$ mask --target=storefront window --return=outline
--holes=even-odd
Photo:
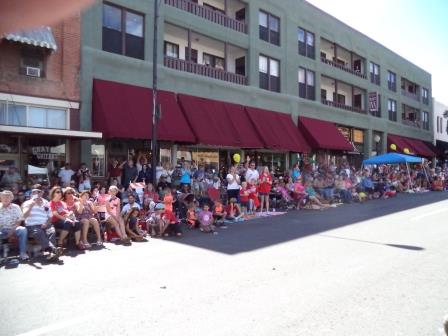
[[[163,166],[171,164],[171,148],[169,147],[165,148],[164,146],[161,146],[160,151],[160,158],[159,158],[162,165]]]
[[[191,162],[192,160],[191,149],[187,147],[178,147],[176,158],[178,162],[183,159],[188,162]]]
[[[32,138],[30,139],[26,139],[23,144],[23,150],[26,157],[27,164],[37,167],[46,168],[48,169],[49,174],[51,174],[59,168],[63,166],[66,161],[66,147],[65,140],[37,138]]]
[[[18,152],[18,138],[9,136],[1,135],[0,136],[0,153],[13,154],[17,154]]]
[[[105,145],[99,144],[101,145],[91,145],[92,168],[92,175],[95,176],[100,177],[104,177],[105,175]]]
[[[199,149],[197,150],[192,152],[192,158],[198,165],[202,165],[204,166],[206,170],[218,170],[219,168],[219,152],[214,150],[205,150]]]

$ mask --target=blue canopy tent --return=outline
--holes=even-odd
[[[423,163],[423,158],[403,154],[395,153],[388,153],[381,155],[372,157],[363,161],[363,165],[377,165],[386,164],[415,163]]]
[[[424,164],[424,159],[420,157],[417,157],[409,155],[396,153],[388,153],[381,155],[372,157],[363,161],[363,166],[368,165],[372,165],[395,164],[406,164],[409,180],[409,184],[411,180],[409,166],[410,163],[417,163]],[[426,177],[429,183],[429,179],[425,168],[423,167]]]

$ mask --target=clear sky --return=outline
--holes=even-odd
[[[309,2],[387,47],[432,74],[432,96],[448,106],[448,0],[306,0]]]

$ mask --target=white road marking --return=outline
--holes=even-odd
[[[46,334],[50,332],[66,328],[73,325],[78,324],[88,318],[88,316],[84,316],[86,317],[82,317],[64,321],[46,326],[39,328],[23,333],[16,335],[19,336],[38,336]]]
[[[418,221],[424,218],[432,216],[440,213],[447,212],[448,210],[447,208],[441,208],[443,209],[439,209],[426,213],[412,218],[411,221],[416,222],[414,221]]]

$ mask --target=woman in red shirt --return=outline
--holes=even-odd
[[[61,233],[59,237],[58,246],[62,247],[65,239],[70,232],[74,232],[75,236],[75,241],[78,249],[82,250],[86,249],[84,248],[80,241],[81,235],[81,226],[80,222],[76,220],[75,214],[73,211],[69,211],[65,202],[62,201],[62,189],[56,186],[51,189],[50,194],[50,200],[49,204],[52,214],[51,221],[56,229],[62,229]]]
[[[259,194],[261,203],[260,206],[260,215],[263,211],[263,208],[265,204],[266,206],[266,212],[269,212],[269,194],[271,190],[272,183],[272,179],[271,175],[267,166],[265,166],[261,175],[260,174]]]

